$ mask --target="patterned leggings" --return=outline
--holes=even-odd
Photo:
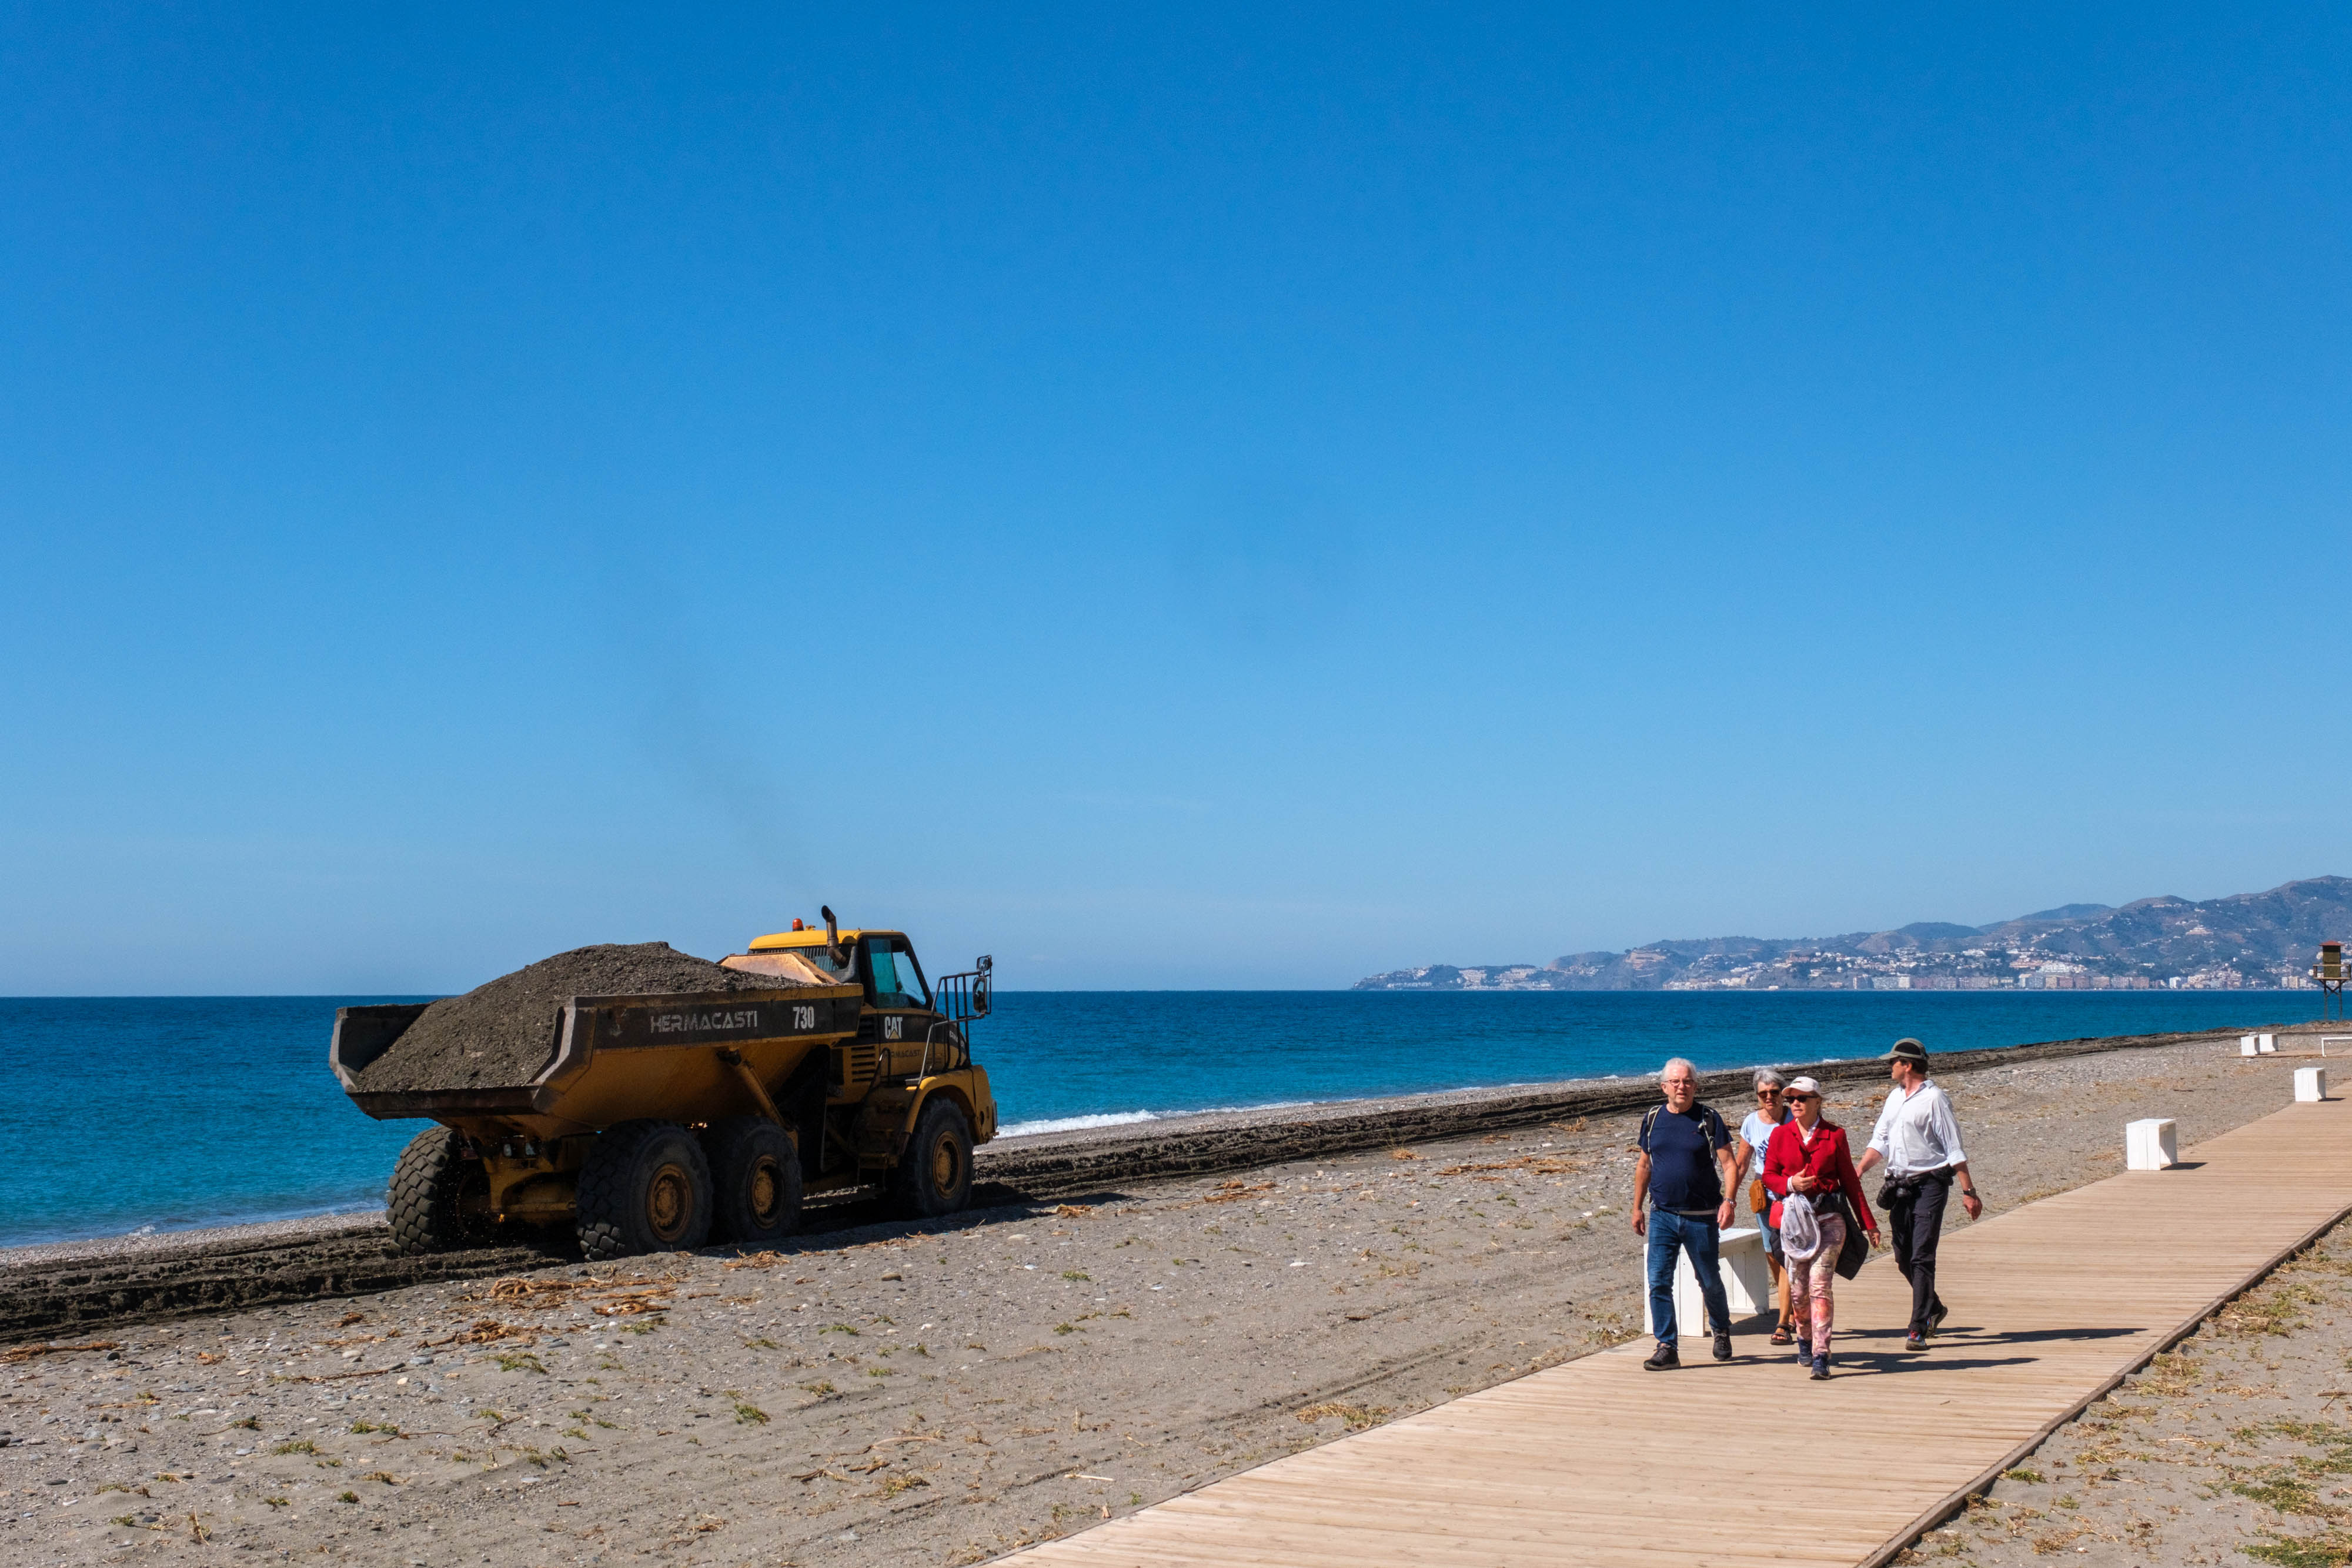
[[[1845,1219],[1841,1216],[1829,1216],[1820,1220],[1821,1248],[1811,1259],[1800,1261],[1792,1258],[1786,1260],[1790,1288],[1790,1314],[1800,1338],[1809,1341],[1813,1354],[1827,1355],[1832,1335],[1833,1312],[1832,1286],[1845,1232]]]

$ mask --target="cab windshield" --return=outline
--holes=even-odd
[[[825,947],[820,945],[792,949],[794,956],[804,960],[833,983],[856,983],[856,962],[854,951],[845,947],[841,952],[841,962],[836,965],[829,957]]]
[[[928,1008],[929,1000],[927,988],[910,946],[903,938],[869,938],[866,946],[875,1006],[884,1008]]]

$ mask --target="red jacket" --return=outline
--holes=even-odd
[[[1816,1195],[1828,1186],[1842,1186],[1864,1230],[1874,1236],[1877,1228],[1851,1155],[1845,1129],[1823,1121],[1817,1124],[1810,1147],[1806,1145],[1797,1121],[1793,1118],[1776,1126],[1768,1143],[1762,1178],[1769,1191],[1778,1199],[1790,1196],[1789,1177],[1802,1170],[1822,1184],[1812,1189]]]

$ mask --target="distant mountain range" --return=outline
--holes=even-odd
[[[1570,954],[1543,964],[1433,965],[1369,977],[1354,988],[1370,990],[1810,988],[2242,988],[2301,985],[2321,940],[2352,940],[2352,879],[2324,875],[2261,892],[2194,902],[2168,894],[2118,906],[2076,903],[1980,927],[1935,922],[1818,938],[1724,937],[1656,942],[1625,951]]]

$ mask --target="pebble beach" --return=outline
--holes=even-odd
[[[96,1561],[163,1542],[195,1540],[360,1563],[670,1561],[978,1563],[1286,1453],[1624,1340],[1640,1325],[1639,1244],[1627,1225],[1633,1109],[993,1207],[924,1226],[866,1222],[852,1208],[782,1252],[673,1254],[591,1269],[573,1262],[28,1340],[5,1350],[0,1476],[10,1500],[0,1561]],[[2125,1121],[2173,1115],[2183,1145],[2271,1112],[2290,1097],[2291,1060],[2239,1058],[2233,1040],[2212,1039],[1948,1074],[1990,1213],[2118,1171]],[[1830,1115],[1866,1126],[1875,1086],[1833,1085]],[[1741,1355],[1770,1354],[1760,1324],[1737,1341]],[[1675,1375],[1701,1397],[1706,1367]]]

